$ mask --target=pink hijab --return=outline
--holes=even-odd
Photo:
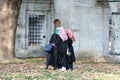
[[[71,29],[66,29],[66,32],[69,38],[70,37],[71,38],[73,42],[75,42],[75,38]]]
[[[68,37],[63,27],[59,27],[57,28],[58,32],[59,33],[57,33],[63,41],[65,41],[69,38]]]

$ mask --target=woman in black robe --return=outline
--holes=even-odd
[[[67,69],[69,69],[73,70],[73,62],[75,62],[75,58],[74,51],[72,44],[73,42],[71,38],[69,36],[67,41],[68,47],[68,49],[71,54],[69,55],[67,55]]]
[[[59,42],[59,35],[58,35],[55,33],[53,33],[49,41],[49,43],[51,43],[53,45],[52,50],[52,52],[47,54],[46,61],[46,70],[50,64],[51,65],[54,67],[55,70],[57,67],[57,50]]]
[[[67,66],[66,62],[66,58],[67,46],[67,41],[63,41],[60,37],[59,40],[60,38],[59,43],[57,51],[57,55],[58,53],[57,57],[58,57],[57,61],[58,63],[57,62],[58,65],[59,70],[60,68],[66,70],[66,66]]]
[[[73,70],[73,62],[75,62],[75,58],[73,46],[72,45],[74,41],[75,43],[75,38],[71,29],[67,29],[66,32],[68,36],[67,45],[68,45],[68,49],[71,54],[69,55],[67,55],[67,69],[69,69]]]
[[[50,56],[51,57],[47,59],[51,61],[48,61],[47,65],[48,63],[48,65],[46,66],[51,65],[55,68],[54,69],[58,68],[62,68],[62,70],[66,70],[67,65],[66,62],[67,64],[66,59],[67,45],[67,40],[68,38],[66,33],[63,27],[60,27],[56,29],[56,33],[53,34],[50,40],[50,44],[51,42],[53,44],[53,48],[51,53],[49,54]]]
[[[57,56],[58,68],[61,70],[66,70],[67,65],[66,62],[67,64],[66,59],[67,45],[67,40],[68,38],[66,33],[63,27],[60,27],[55,30],[59,31],[55,33],[59,35],[59,41],[57,51]]]

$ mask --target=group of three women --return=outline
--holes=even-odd
[[[74,51],[72,44],[75,40],[74,36],[71,29],[66,29],[65,31],[63,27],[59,27],[57,28],[56,29],[56,30],[54,34],[53,33],[49,41],[53,45],[52,52],[48,54],[46,60],[47,58],[46,63],[46,67],[47,69],[49,65],[51,65],[55,68],[53,69],[57,69],[64,70],[69,69],[73,70],[73,62],[75,62],[75,58]],[[67,50],[69,51],[70,55],[67,55]]]
[[[75,40],[74,36],[71,29],[66,29],[66,30],[62,27],[60,26],[60,22],[59,20],[55,20],[54,25],[55,23],[56,28],[55,33],[53,33],[49,41],[51,44],[52,42],[53,47],[52,48],[52,52],[48,54],[47,53],[46,62],[46,70],[50,64],[51,65],[54,67],[54,69],[58,69],[63,70],[69,69],[73,70],[73,62],[75,62],[75,58],[74,51],[72,44]],[[67,54],[67,50],[70,54],[68,56]]]

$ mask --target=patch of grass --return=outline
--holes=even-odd
[[[55,80],[57,80],[59,75],[61,74],[58,72],[56,74],[52,75],[52,79]]]
[[[3,80],[11,80],[13,78],[11,77],[7,77]]]
[[[94,71],[96,72],[102,72],[102,71],[98,69],[96,70]]]
[[[29,76],[26,76],[22,74],[19,74],[14,77],[17,79],[23,79],[27,80],[31,80],[33,79]]]
[[[13,60],[8,63],[10,64],[22,64],[24,62],[22,61],[17,61]]]
[[[35,62],[38,62],[38,60],[31,59],[27,59],[26,62],[33,62],[31,63]]]
[[[92,68],[88,68],[87,71],[90,72],[92,71]]]
[[[46,70],[40,70],[42,71],[41,74],[42,75],[38,75],[33,78],[36,80],[46,80],[51,79],[53,77],[51,73]],[[52,80],[53,80],[54,79],[52,79]]]
[[[27,59],[25,62],[37,63],[44,62],[43,60],[37,59]]]
[[[80,63],[89,64],[99,64],[97,62],[91,61],[83,61]]]
[[[68,72],[64,74],[67,80],[74,80],[74,76],[75,76],[72,72]]]
[[[46,70],[43,70],[42,73],[43,74],[35,77],[34,78],[35,80],[74,80],[73,75],[73,73],[65,72],[56,71],[50,72]],[[61,78],[62,78],[63,79],[61,79]]]
[[[1,73],[0,71],[0,75],[3,75],[2,71]]]
[[[42,73],[41,79],[45,79],[50,78],[52,77],[51,73],[47,72],[49,71],[43,70]]]

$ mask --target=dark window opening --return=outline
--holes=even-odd
[[[42,33],[43,23],[44,19],[44,15],[38,15],[34,14],[36,15],[29,15],[29,20],[28,20],[29,22],[28,26],[29,24],[28,31],[28,45],[31,46],[39,46],[41,43],[42,39],[41,35]]]

